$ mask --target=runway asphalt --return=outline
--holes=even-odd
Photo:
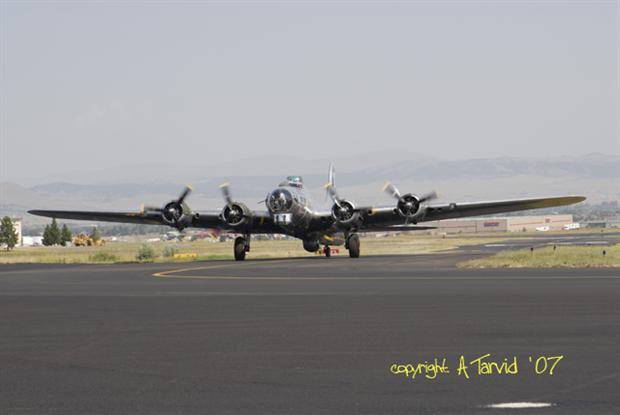
[[[454,268],[455,262],[501,248],[494,246],[480,246],[443,254],[349,258],[343,257],[209,262],[185,264],[82,265],[0,265],[0,414],[255,414],[382,413],[467,414],[479,413],[554,414],[619,414],[620,276],[617,269],[528,269],[468,270]],[[488,353],[494,362],[517,359],[518,374],[478,374],[473,360]],[[445,359],[450,373],[411,376],[416,363]],[[498,409],[491,405],[530,403],[542,407],[526,409]],[[456,373],[462,354],[470,379]]]

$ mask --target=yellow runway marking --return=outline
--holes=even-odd
[[[427,277],[419,276],[387,277],[381,276],[355,277],[305,276],[242,276],[206,275],[193,275],[189,274],[177,275],[182,273],[195,271],[228,268],[232,267],[235,264],[226,264],[222,265],[207,266],[177,269],[153,273],[153,277],[179,279],[225,280],[260,281],[315,281],[319,280],[330,281],[392,281],[396,280],[427,281],[437,280],[441,281],[460,280],[486,280],[490,281],[507,280],[592,280],[599,279],[606,280],[620,279],[620,276],[608,275],[610,276],[501,276],[497,277],[487,276],[432,276]],[[270,262],[269,264],[276,263],[289,262],[292,260],[283,260]]]
[[[50,268],[24,269],[8,270],[0,270],[0,277],[13,274],[39,274],[60,273],[66,274],[90,272],[94,273],[103,272],[110,272],[111,268],[115,271],[135,271],[135,268],[119,268],[114,266],[117,264],[40,264],[43,265],[49,265],[54,266],[61,265],[75,265],[80,267],[66,269],[62,268],[58,269]],[[141,269],[144,271],[155,270],[158,268],[156,265]],[[81,266],[88,267],[88,269],[85,269]]]
[[[206,266],[175,269],[164,271],[158,272],[153,274],[154,277],[178,278],[193,277],[191,276],[181,276],[169,275],[172,274],[201,270],[205,270],[227,268],[231,267],[238,264],[232,263],[223,264]],[[287,259],[285,260],[279,260],[260,262],[266,264],[273,264],[277,263],[290,262],[294,260],[290,259]],[[258,263],[247,263],[252,265],[256,265]]]
[[[315,281],[319,280],[330,281],[391,281],[398,280],[405,281],[409,280],[414,281],[430,281],[435,280],[439,281],[452,280],[485,280],[489,281],[512,280],[607,280],[620,279],[620,277],[610,276],[580,277],[562,276],[556,277],[545,276],[539,277],[501,277],[497,278],[489,277],[274,277],[226,276],[210,275],[212,276],[188,275],[170,275],[162,273],[152,275],[161,278],[184,279],[222,280],[271,281],[306,281],[311,280]]]

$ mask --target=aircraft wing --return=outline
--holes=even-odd
[[[428,206],[423,221],[427,221],[456,218],[485,215],[535,209],[547,208],[575,204],[583,201],[587,198],[580,196],[565,196],[559,197],[505,200],[484,202],[452,203],[439,205],[432,205]]]
[[[247,233],[251,233],[255,234],[262,233],[282,233],[282,229],[275,226],[268,211],[259,211],[253,210],[246,228]],[[192,226],[199,228],[204,228],[219,229],[226,231],[237,233],[244,233],[244,230],[228,226],[220,217],[221,211],[208,211],[206,212],[197,212],[198,216],[194,221]]]
[[[82,220],[99,221],[124,223],[143,224],[164,225],[160,214],[152,213],[128,212],[115,212],[93,211],[77,211],[55,210],[31,210],[27,212],[34,215],[62,219]]]
[[[406,225],[401,224],[397,225],[386,225],[382,226],[380,225],[374,224],[371,226],[367,226],[360,229],[361,232],[399,232],[420,231],[437,229],[437,226],[428,226]]]
[[[556,197],[506,200],[477,202],[455,203],[451,203],[421,206],[416,221],[421,222],[486,215],[533,209],[546,208],[567,205],[578,203],[587,198],[580,196],[565,196],[561,197]],[[394,207],[380,207],[368,209],[364,216],[363,229],[371,231],[375,226],[395,225],[404,223],[405,219],[396,212]]]
[[[162,220],[162,214],[155,212],[123,212],[89,211],[49,210],[30,210],[28,213],[35,215],[60,219],[81,220],[123,223],[138,224],[161,225],[169,225]],[[221,211],[206,211],[202,212],[193,212],[197,214],[192,220],[191,227],[201,228],[220,229],[227,231],[238,231],[243,234],[244,230],[236,229],[229,226],[221,220],[220,215]],[[278,233],[282,231],[274,226],[267,211],[252,211],[251,217],[247,227],[248,233]]]

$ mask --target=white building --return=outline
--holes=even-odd
[[[42,244],[43,237],[41,236],[23,236],[22,239],[22,246],[41,246]]]
[[[437,232],[442,232],[450,234],[457,233],[476,233],[499,232],[510,232],[533,231],[544,228],[547,230],[561,230],[568,225],[573,224],[573,217],[569,214],[550,214],[552,215],[529,216],[518,216],[487,218],[470,218],[435,221],[421,223],[421,225],[437,227]]]

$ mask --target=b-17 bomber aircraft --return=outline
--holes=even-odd
[[[314,210],[300,176],[290,176],[265,197],[266,211],[250,210],[245,204],[233,200],[228,183],[220,186],[226,203],[221,211],[192,211],[185,201],[192,188],[187,186],[177,200],[173,200],[161,207],[143,207],[137,212],[68,211],[60,210],[30,210],[31,214],[56,218],[141,224],[168,225],[181,231],[186,228],[212,228],[239,235],[234,241],[234,258],[239,261],[245,259],[246,253],[250,251],[251,234],[285,234],[301,239],[305,250],[309,252],[318,252],[323,245],[322,253],[328,258],[331,253],[330,246],[344,245],[352,259],[360,256],[360,245],[359,232],[379,232],[425,230],[435,228],[416,224],[431,221],[568,205],[583,201],[586,197],[572,196],[507,200],[498,201],[436,204],[428,203],[437,197],[435,192],[422,195],[400,192],[392,183],[387,183],[383,190],[395,201],[391,206],[374,207],[370,206],[357,206],[351,201],[340,196],[335,187],[335,169],[330,165],[326,190],[334,203],[329,211]]]

